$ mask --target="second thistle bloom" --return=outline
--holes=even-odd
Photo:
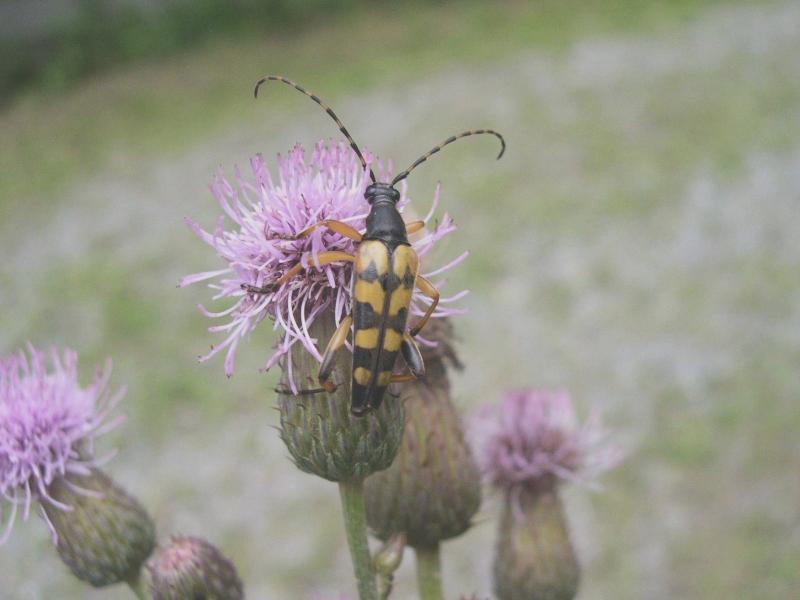
[[[81,387],[77,380],[77,355],[71,350],[42,352],[30,346],[27,355],[23,351],[0,360],[0,515],[8,512],[5,537],[10,531],[18,511],[27,519],[34,502],[39,504],[41,515],[49,525],[58,554],[76,577],[97,587],[136,579],[142,564],[153,548],[155,536],[154,524],[137,500],[120,488],[98,468],[105,460],[94,456],[94,440],[119,423],[121,417],[111,418],[111,411],[122,396],[122,392],[112,395],[107,392],[110,364],[100,371],[89,386]]]
[[[583,425],[579,424],[568,393],[523,389],[509,392],[499,405],[485,407],[475,420],[473,431],[481,449],[480,458],[481,468],[488,482],[501,489],[512,490],[550,484],[560,480],[588,482],[600,472],[613,466],[620,458],[619,450],[606,443],[606,433],[595,414]]]
[[[580,576],[580,568],[571,542],[564,508],[558,492],[558,484],[563,481],[586,481],[594,474],[613,465],[620,457],[618,451],[604,442],[605,433],[595,417],[580,427],[568,395],[562,392],[519,390],[508,393],[500,405],[486,408],[476,421],[475,432],[482,442],[481,465],[486,479],[505,493],[494,564],[494,591],[500,600],[526,600],[532,598],[547,598],[553,600],[571,600],[577,594]]]
[[[364,196],[370,177],[346,143],[317,143],[308,161],[304,149],[298,145],[284,158],[278,157],[278,179],[274,181],[261,155],[251,159],[253,182],[247,181],[237,168],[233,184],[220,173],[210,189],[234,228],[225,230],[222,216],[213,231],[207,231],[188,218],[189,226],[228,264],[223,269],[186,276],[179,286],[207,280],[215,292],[214,299],[228,299],[233,302],[227,309],[216,313],[200,307],[206,316],[230,319],[227,323],[209,329],[225,335],[224,339],[200,360],[206,360],[222,350],[226,350],[225,371],[229,376],[233,373],[235,352],[242,338],[268,316],[281,333],[276,349],[266,362],[267,370],[286,356],[286,368],[291,373],[290,347],[299,342],[318,362],[322,356],[308,328],[325,309],[332,309],[336,324],[350,311],[352,264],[335,263],[321,267],[311,267],[268,294],[253,294],[242,289],[243,285],[260,287],[274,282],[295,265],[310,258],[314,261],[323,251],[355,252],[355,242],[324,227],[301,239],[286,239],[323,219],[342,221],[363,232],[369,207]],[[424,257],[437,241],[456,229],[446,213],[440,223],[412,245],[419,256]],[[447,307],[464,293],[442,299],[434,317],[459,312]],[[421,315],[428,300],[415,293],[411,313]],[[465,252],[443,267],[423,274],[433,277],[467,257]],[[403,184],[398,206],[402,212],[408,201]],[[430,221],[438,203],[438,189],[432,207],[425,220]],[[297,393],[294,377],[289,377],[292,390]],[[373,163],[372,156],[367,155],[368,166]]]
[[[29,345],[28,353],[20,352],[0,359],[0,515],[6,518],[6,528],[0,539],[1,544],[9,534],[17,515],[21,512],[23,519],[27,518],[35,501],[64,510],[71,510],[52,496],[49,489],[55,480],[68,475],[89,476],[92,468],[102,463],[92,454],[95,439],[116,426],[122,417],[111,418],[111,412],[122,397],[124,390],[112,395],[107,390],[111,370],[109,362],[88,387],[81,387],[78,382],[76,353],[71,350],[58,351],[53,349],[46,353]]]

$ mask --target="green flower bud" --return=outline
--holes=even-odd
[[[494,567],[494,585],[498,600],[572,600],[577,594],[580,576],[580,569],[570,540],[563,506],[558,494],[554,484],[507,492],[500,524]]]
[[[124,491],[100,470],[94,468],[88,476],[69,475],[67,479],[55,478],[47,490],[52,499],[71,508],[65,511],[45,501],[41,504],[57,535],[57,550],[61,558],[75,576],[95,587],[99,587],[137,579],[142,565],[150,554],[155,544],[155,525],[139,502]]]
[[[468,529],[481,501],[481,478],[463,431],[461,417],[451,401],[444,359],[458,364],[449,341],[451,337],[448,325],[439,323],[435,328],[425,330],[425,336],[440,342],[436,348],[425,351],[426,373],[424,378],[404,385],[401,392],[407,416],[404,439],[397,457],[390,468],[367,479],[365,486],[365,501],[368,523],[380,539],[386,539],[394,533],[405,531],[409,545],[416,548],[436,546],[439,542],[459,535]]]
[[[147,564],[148,586],[153,600],[240,600],[244,598],[243,586],[234,566],[215,546],[199,537],[175,537],[171,539],[169,544],[159,548]]]
[[[320,391],[317,382],[319,363],[299,344],[294,344],[291,351],[292,377],[301,392],[295,396],[289,391],[289,374],[284,370],[281,390],[278,395],[281,436],[298,468],[331,481],[340,481],[362,478],[390,466],[402,439],[404,415],[402,403],[388,393],[379,409],[357,418],[350,413],[350,388],[352,355],[344,348],[339,351],[335,359],[335,377],[338,387],[331,393]],[[335,330],[333,312],[329,309],[326,314],[318,316],[309,328],[311,337],[316,338],[318,347],[324,349]]]
[[[393,574],[399,567],[402,561],[404,551],[406,543],[406,537],[404,533],[400,533],[391,536],[379,550],[376,554],[373,562],[376,572],[387,575]]]
[[[373,562],[373,566],[377,576],[378,595],[381,600],[388,598],[392,592],[394,580],[394,574],[401,564],[406,543],[406,537],[404,533],[400,533],[391,536],[379,550],[375,555]]]

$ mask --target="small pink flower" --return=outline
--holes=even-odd
[[[473,429],[479,447],[479,462],[486,479],[492,484],[500,488],[514,491],[524,487],[560,480],[588,482],[599,473],[617,464],[621,458],[620,450],[606,443],[606,433],[596,415],[591,416],[583,426],[579,425],[568,393],[523,389],[506,393],[504,400],[499,405],[485,406],[474,420]]]
[[[200,238],[212,247],[227,265],[222,269],[189,275],[179,282],[179,287],[212,279],[213,300],[229,298],[233,303],[221,312],[213,312],[200,305],[201,313],[213,318],[228,318],[225,324],[212,327],[208,331],[223,333],[226,337],[199,360],[206,360],[226,349],[224,369],[228,377],[233,373],[235,353],[241,340],[267,317],[273,321],[273,329],[280,330],[280,339],[265,365],[266,371],[285,356],[290,360],[289,349],[298,341],[319,361],[321,356],[315,339],[310,336],[308,327],[323,310],[333,307],[337,324],[350,311],[352,263],[335,263],[319,268],[313,267],[290,279],[271,294],[255,294],[244,291],[241,285],[263,286],[276,280],[301,260],[332,250],[354,253],[357,244],[339,234],[321,227],[306,238],[295,240],[284,239],[326,218],[342,221],[363,232],[369,207],[363,193],[370,182],[369,174],[346,143],[319,142],[307,163],[305,150],[298,144],[285,158],[278,156],[277,182],[273,181],[262,156],[258,155],[250,161],[254,182],[246,181],[237,167],[233,184],[220,171],[210,189],[223,211],[213,232],[206,231],[188,217],[186,222]],[[447,214],[412,245],[423,260],[438,240],[455,230],[452,220]],[[467,292],[461,292],[442,300],[433,317],[455,315],[463,311],[449,306]],[[442,267],[422,274],[435,277],[459,263],[469,254],[465,252]],[[420,316],[430,300],[415,292],[411,311]],[[408,202],[404,181],[398,206],[401,212]],[[425,221],[429,222],[438,205],[439,187]],[[224,229],[226,215],[233,225],[231,229]],[[375,159],[366,153],[368,167]],[[291,374],[291,363],[285,366]]]
[[[55,478],[69,474],[90,475],[90,469],[108,461],[113,454],[101,459],[94,458],[94,440],[118,425],[124,417],[110,418],[111,413],[124,394],[124,389],[111,396],[106,392],[111,370],[110,360],[102,371],[98,370],[93,382],[86,388],[80,387],[77,378],[77,354],[69,348],[60,353],[54,348],[46,354],[29,345],[28,356],[22,351],[7,357],[0,357],[0,521],[7,520],[0,542],[6,542],[21,506],[23,520],[28,518],[33,500],[45,502],[64,510],[72,510],[49,496],[48,487]]]

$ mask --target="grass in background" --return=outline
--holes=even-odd
[[[511,135],[528,135],[529,148],[517,142],[502,162],[473,170],[469,150],[420,175],[415,189],[425,189],[436,171],[446,172],[445,203],[458,203],[459,239],[474,251],[455,283],[475,290],[469,301],[473,314],[459,324],[473,368],[459,377],[459,400],[491,398],[501,384],[569,384],[581,406],[613,396],[615,427],[646,434],[643,443],[591,501],[598,532],[585,590],[592,597],[787,597],[796,586],[800,546],[786,533],[797,486],[785,476],[796,466],[797,349],[789,335],[767,342],[773,323],[792,323],[798,253],[781,260],[781,221],[772,211],[785,208],[792,180],[769,161],[765,177],[783,187],[750,190],[748,161],[757,153],[797,149],[800,122],[790,118],[800,105],[800,78],[792,78],[794,54],[769,54],[768,64],[733,49],[722,63],[694,71],[691,63],[653,81],[635,72],[609,92],[599,83],[576,89],[558,61],[547,64],[549,81],[561,85],[575,115],[564,119],[555,100],[506,80],[503,94],[519,94]],[[49,221],[68,186],[81,178],[99,176],[131,186],[134,169],[172,157],[258,118],[284,132],[298,113],[314,119],[313,130],[333,135],[333,127],[292,93],[271,93],[267,106],[253,102],[249,87],[256,74],[277,70],[303,81],[332,102],[364,92],[402,95],[405,84],[449,70],[511,64],[532,47],[542,56],[561,56],[580,42],[621,32],[653,32],[661,42],[709,3],[555,2],[421,5],[399,11],[384,5],[273,37],[251,33],[203,42],[197,49],[87,79],[60,94],[43,89],[20,98],[0,118],[2,136],[15,142],[1,147],[0,209],[27,219],[33,206]],[[234,379],[223,379],[220,360],[197,366],[190,357],[218,339],[203,330],[210,322],[191,312],[192,298],[207,299],[203,290],[174,290],[175,273],[211,266],[212,253],[187,232],[169,237],[152,255],[127,255],[116,240],[95,240],[80,262],[64,256],[20,282],[0,271],[0,290],[7,305],[0,330],[10,331],[15,308],[32,314],[29,335],[48,339],[75,339],[87,368],[111,352],[117,361],[115,381],[132,383],[126,406],[133,418],[119,435],[127,447],[114,468],[154,469],[149,498],[171,485],[167,468],[142,462],[142,454],[171,456],[179,445],[215,447],[217,431],[231,435],[230,423],[242,415],[255,422],[269,423],[269,380],[256,372],[272,338],[267,326],[243,345]],[[227,489],[203,493],[185,479],[186,513],[205,517],[212,533],[222,528],[252,582],[277,581],[296,594],[300,581],[325,581],[341,537],[333,530],[319,543],[311,570],[259,565],[261,546],[240,523],[226,530],[210,507]],[[289,468],[280,451],[250,459],[250,477],[265,474],[265,487]],[[749,222],[775,228],[774,245],[747,246]],[[708,212],[697,211],[687,190],[706,172]],[[302,490],[273,524],[290,528],[307,494]],[[688,226],[700,239],[697,254],[681,257],[679,239]],[[486,546],[468,539],[454,543],[448,562]],[[751,219],[735,220],[762,191],[775,205],[759,201]],[[282,482],[306,490],[302,476],[291,471]],[[209,195],[197,200],[198,211],[215,211]],[[23,223],[26,235],[37,236],[36,218]],[[135,236],[158,236],[148,228],[134,225]],[[730,370],[704,365],[719,355]],[[689,384],[679,378],[685,368],[698,378]],[[180,177],[210,178],[210,173],[181,172]],[[239,466],[219,468],[235,481]],[[432,114],[446,110],[438,99]],[[498,340],[511,340],[496,353]]]
[[[202,19],[183,17],[182,8],[163,23],[147,20],[104,30],[96,20],[83,20],[87,32],[74,35],[76,47],[96,38],[85,51],[98,59],[75,59],[77,64],[90,63],[91,67],[70,66],[70,50],[56,60],[45,79],[71,81],[96,68],[110,68],[120,61],[151,56],[150,62],[134,71],[112,72],[85,80],[84,85],[63,91],[46,86],[19,97],[0,114],[0,137],[14,142],[0,146],[3,176],[0,180],[0,209],[12,210],[48,202],[45,197],[73,179],[101,169],[114,168],[148,154],[174,152],[222,129],[252,109],[251,84],[258,75],[276,70],[310,83],[328,98],[345,92],[354,94],[379,82],[396,84],[400,90],[404,80],[427,73],[453,61],[487,61],[527,46],[560,51],[582,36],[625,30],[655,30],[686,19],[719,0],[679,0],[667,3],[653,3],[642,0],[578,1],[545,0],[538,2],[421,4],[397,9],[387,6],[367,6],[325,19],[312,19],[310,27],[300,28],[297,24],[309,9],[279,11],[280,19],[294,24],[288,32],[279,27],[265,31],[233,21],[230,13],[219,22],[242,28],[232,37],[213,36],[191,53],[180,51]],[[124,50],[103,55],[104,41],[111,35]],[[216,14],[220,4],[209,0],[199,14]],[[273,106],[287,106],[290,100],[275,97]],[[151,47],[150,37],[165,40]],[[360,32],[359,40],[351,40],[352,31]],[[328,3],[318,0],[320,10]]]
[[[149,7],[138,7],[132,4],[113,3],[106,0],[79,0],[75,12],[66,22],[54,26],[51,30],[27,39],[9,39],[0,43],[0,98],[8,99],[18,92],[33,88],[57,90],[72,86],[92,74],[138,61],[160,59],[180,51],[187,50],[212,39],[231,35],[297,31],[328,17],[346,15],[365,0],[305,0],[299,3],[288,0],[180,0]]]

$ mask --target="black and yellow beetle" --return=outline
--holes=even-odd
[[[293,267],[276,281],[261,287],[243,284],[243,289],[254,294],[271,293],[282,283],[301,272],[306,267],[342,261],[354,262],[353,294],[352,311],[342,322],[328,343],[319,372],[319,382],[325,390],[331,391],[336,388],[331,379],[334,353],[343,347],[353,325],[353,348],[351,412],[358,417],[379,406],[390,383],[413,380],[424,375],[424,364],[414,337],[425,325],[437,307],[440,295],[433,284],[419,273],[419,260],[408,239],[408,235],[423,229],[424,221],[405,223],[396,207],[400,195],[394,186],[407,177],[411,171],[445,146],[463,137],[480,134],[490,134],[498,137],[502,145],[498,160],[506,150],[503,136],[492,130],[482,129],[463,132],[449,138],[418,159],[389,183],[378,183],[370,168],[371,185],[366,188],[365,197],[370,206],[363,235],[347,224],[333,220],[321,221],[286,239],[297,239],[306,236],[319,227],[326,227],[358,243],[355,256],[339,251],[328,251]],[[334,112],[316,96],[292,81],[280,76],[270,75],[256,82],[254,93],[257,98],[260,86],[270,80],[284,83],[303,93],[323,108],[333,119],[366,169],[367,164],[358,146]],[[431,304],[413,329],[407,331],[406,326],[414,287],[431,299]],[[409,370],[409,374],[394,374],[394,368],[398,352],[402,353]]]

